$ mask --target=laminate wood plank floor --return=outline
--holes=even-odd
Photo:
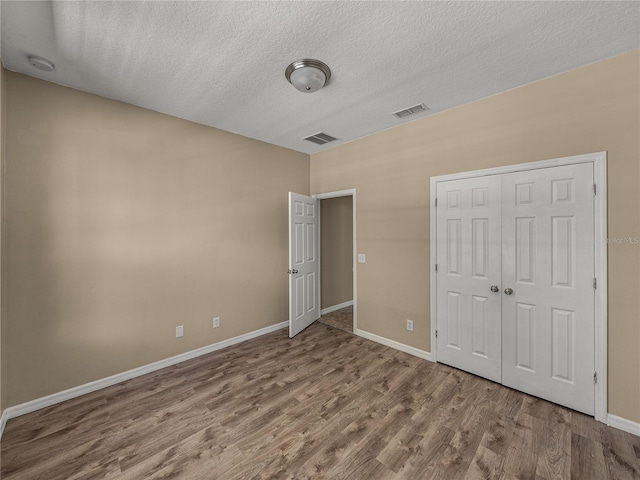
[[[353,332],[353,307],[349,306],[323,315],[320,318],[320,322],[343,330],[349,332]]]
[[[284,329],[9,421],[1,444],[0,471],[2,480],[173,479],[395,479],[570,479],[592,480],[640,478],[640,438],[606,426],[589,417],[438,363],[434,364],[317,322],[291,340]]]

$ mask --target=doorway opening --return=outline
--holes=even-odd
[[[320,290],[321,322],[351,333],[356,333],[357,318],[356,293],[356,269],[355,190],[340,191],[314,195],[320,202]]]

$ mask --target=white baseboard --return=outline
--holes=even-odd
[[[288,326],[288,322],[282,322],[273,325],[174,356],[163,360],[69,389],[21,404],[4,409],[0,417],[0,440],[8,420],[28,413],[120,383],[185,361],[279,330]],[[367,339],[421,358],[429,361],[433,361],[431,353],[363,330],[358,329],[355,334]],[[608,414],[606,423],[610,426],[640,437],[640,423],[629,420],[612,414]]]
[[[6,409],[5,409],[0,416],[0,440],[2,436],[2,435],[8,419],[8,417]]]
[[[0,418],[0,440],[7,420],[74,398],[147,374],[230,346],[288,327],[289,321],[276,324],[193,350],[146,365],[98,380],[91,382],[21,404],[6,408]]]
[[[640,436],[640,423],[629,420],[612,414],[608,414],[607,419],[607,425],[637,436]]]
[[[353,300],[352,300],[345,302],[325,308],[321,310],[321,315],[323,315],[351,306],[353,306]]]
[[[385,338],[363,330],[357,329],[356,331],[356,335],[404,352],[429,361],[433,361],[431,353],[396,341]]]

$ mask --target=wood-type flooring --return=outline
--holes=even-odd
[[[594,419],[441,364],[431,363],[317,322],[291,340],[284,329],[9,421],[1,443],[1,476],[2,480],[175,479],[389,479],[573,479],[591,480],[640,478],[640,438],[598,423]]]
[[[319,318],[320,322],[324,323],[343,330],[349,332],[353,332],[353,307],[349,306],[323,315]]]

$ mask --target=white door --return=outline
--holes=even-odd
[[[502,262],[502,329],[503,345],[502,384],[544,398],[588,414],[594,415],[594,387],[593,376],[595,369],[594,330],[594,287],[593,165],[579,164],[503,175],[502,230],[503,257]]]
[[[499,176],[487,176],[476,178],[437,183],[437,264],[438,268],[437,309],[437,343],[438,361],[451,365],[500,383],[501,355],[500,319],[501,313],[500,291],[501,233],[500,218],[501,185]]]
[[[313,198],[290,192],[289,197],[289,336],[293,337],[320,317],[319,297],[320,293],[319,270],[319,243],[320,239],[319,230],[319,201]]]
[[[588,414],[594,414],[595,329],[594,248],[593,164],[584,163],[437,183],[437,286],[436,323],[438,360],[514,388]]]

